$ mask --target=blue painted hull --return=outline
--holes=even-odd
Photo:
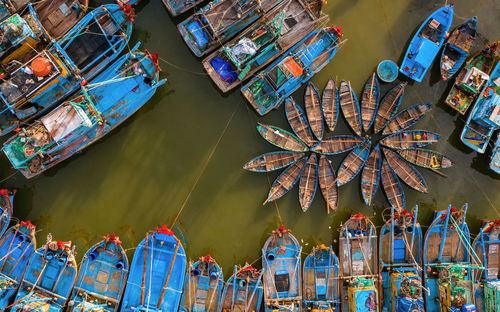
[[[187,1],[183,0],[162,0],[163,3],[168,10],[171,15],[173,16],[177,16],[185,12],[199,4],[203,2],[205,0],[191,0]],[[132,2],[136,2],[134,1],[129,1]]]
[[[489,165],[490,169],[499,174],[500,174],[500,136],[499,136],[496,141],[493,149],[492,152]]]
[[[369,141],[360,145],[354,149],[345,157],[340,166],[337,176],[337,185],[340,186],[345,184],[351,181],[355,178],[364,166],[370,154],[370,148],[371,142]],[[363,162],[356,168],[351,168],[352,164],[351,162],[355,159]],[[343,172],[348,175],[347,179],[342,179]],[[354,171],[351,174],[351,169]]]
[[[0,238],[8,227],[10,223],[13,213],[13,202],[15,191],[10,191],[6,189],[0,189]]]
[[[259,271],[255,269],[250,265],[246,264],[245,266],[239,269],[235,266],[233,275],[229,278],[225,284],[224,290],[221,299],[221,304],[218,311],[230,312],[243,311],[262,311],[260,309],[263,296],[263,289],[262,280],[263,270]]]

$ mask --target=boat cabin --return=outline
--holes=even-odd
[[[500,95],[494,93],[483,100],[482,105],[478,109],[476,116],[476,121],[483,126],[489,128],[496,129],[500,127]]]
[[[477,94],[488,80],[489,80],[490,76],[479,69],[475,67],[472,67],[467,70],[463,78],[457,80],[456,84],[460,86],[464,90],[473,94]]]

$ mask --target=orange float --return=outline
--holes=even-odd
[[[32,70],[34,74],[35,75],[39,77],[44,77],[48,75],[50,73],[51,69],[51,65],[50,61],[46,58],[42,57],[37,57],[32,61],[31,66]]]

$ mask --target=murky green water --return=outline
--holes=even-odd
[[[260,249],[269,232],[282,222],[309,245],[320,240],[328,244],[338,237],[338,225],[354,211],[375,215],[376,221],[381,224],[380,213],[388,204],[382,192],[378,191],[374,202],[376,209],[364,205],[360,194],[359,177],[340,189],[339,208],[337,214],[327,215],[324,200],[318,195],[307,213],[301,212],[296,188],[275,204],[262,205],[270,184],[278,173],[267,175],[243,171],[242,165],[254,156],[276,149],[261,138],[254,128],[258,121],[288,128],[282,108],[261,119],[251,110],[238,90],[226,95],[220,94],[203,71],[202,65],[185,46],[175,26],[182,19],[172,19],[159,0],[143,0],[138,8],[132,43],[139,40],[152,52],[157,52],[174,67],[164,62],[162,66],[169,80],[168,84],[160,89],[149,103],[116,131],[81,154],[48,171],[44,176],[28,182],[18,173],[3,184],[18,189],[15,204],[15,217],[30,220],[37,225],[39,242],[44,243],[47,232],[52,232],[56,240],[74,240],[80,255],[103,235],[112,232],[120,236],[126,248],[134,247],[144,236],[145,232],[162,223],[169,224],[179,212],[179,220],[186,233],[192,258],[210,252],[229,273],[232,265],[255,260],[260,256]],[[481,219],[500,218],[500,176],[493,175],[487,168],[487,157],[468,150],[458,139],[465,120],[441,103],[448,84],[439,81],[438,63],[422,84],[415,84],[408,87],[401,109],[422,102],[433,102],[433,110],[417,127],[441,133],[442,139],[431,148],[444,153],[455,161],[455,167],[444,171],[448,179],[424,169],[420,170],[430,188],[429,194],[421,194],[404,186],[408,208],[418,204],[421,208],[419,218],[422,223],[429,224],[434,210],[443,209],[451,202],[455,205],[470,204],[469,221],[476,234]],[[334,59],[313,81],[321,90],[331,75],[350,80],[358,93],[380,60],[387,59],[399,60],[418,25],[444,2],[421,0],[330,0],[325,9],[334,24],[341,25],[348,41],[338,52]],[[500,40],[500,3],[496,0],[456,1],[454,27],[474,15],[478,15],[480,37],[474,49],[479,50],[485,40]],[[13,173],[6,158],[1,156],[1,173],[5,178]],[[352,134],[343,119],[336,129],[335,134]],[[295,99],[302,104],[303,87],[294,94]],[[338,164],[346,154],[331,158]],[[384,92],[390,87],[383,85]]]

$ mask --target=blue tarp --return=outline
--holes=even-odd
[[[237,75],[234,70],[229,63],[220,58],[216,57],[210,61],[210,63],[214,69],[221,78],[223,80],[227,83],[232,83],[237,79]]]
[[[192,21],[187,27],[187,29],[193,37],[197,44],[200,48],[202,47],[209,42],[209,38],[207,34],[203,31],[202,27],[199,23],[198,21]]]

